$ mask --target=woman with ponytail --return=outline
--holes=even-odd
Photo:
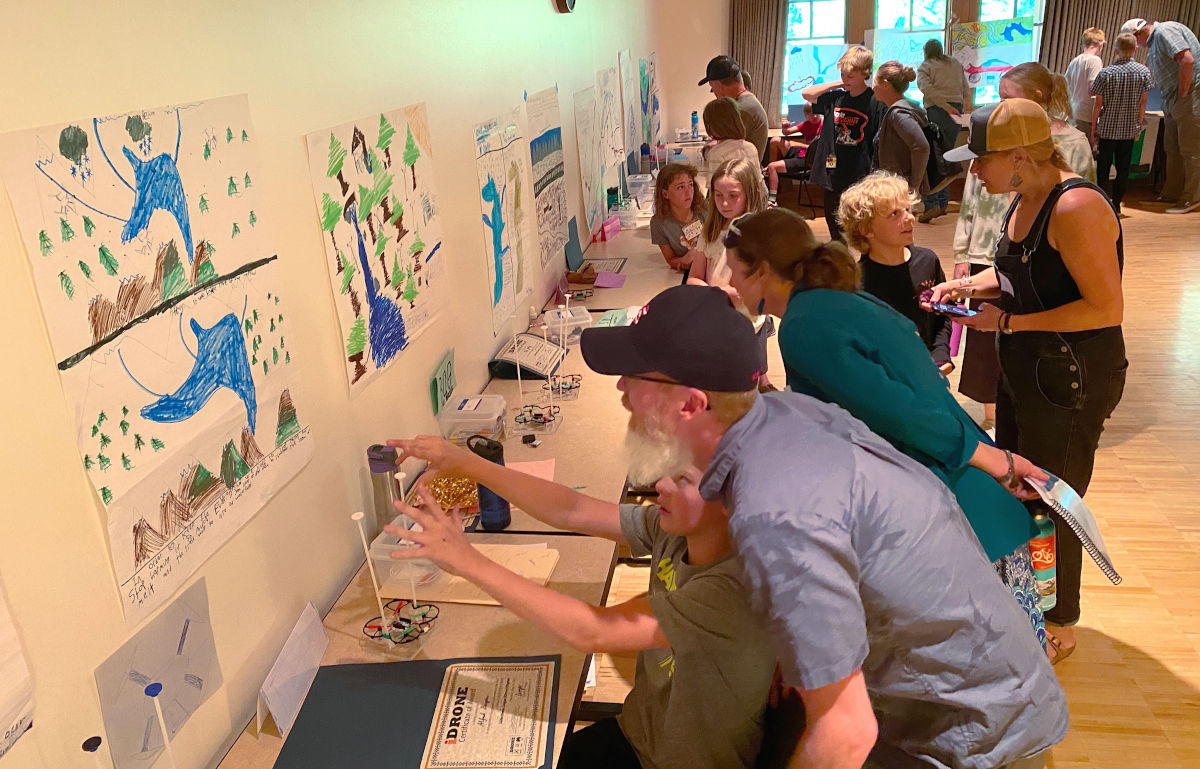
[[[1038,640],[1045,644],[1045,632],[1027,544],[1035,532],[1032,519],[1019,499],[1037,495],[1022,488],[1024,476],[1042,480],[1044,474],[1024,458],[996,448],[958,404],[911,322],[880,300],[859,291],[859,266],[841,240],[820,244],[802,217],[785,209],[772,209],[735,220],[725,240],[732,284],[748,307],[780,317],[779,344],[790,389],[841,406],[894,446],[938,475],[955,495],[987,555],[1029,618]]]
[[[905,179],[915,194],[925,195],[930,192],[927,174],[927,166],[931,149],[923,129],[929,122],[926,111],[903,95],[917,76],[912,68],[893,60],[881,65],[875,75],[874,95],[876,99],[888,106],[875,140],[875,163],[877,168],[893,173]]]

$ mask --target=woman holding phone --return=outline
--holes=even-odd
[[[725,241],[732,284],[747,307],[781,317],[779,343],[790,389],[843,407],[902,452],[929,468],[951,488],[985,551],[1025,612],[1043,645],[1045,636],[1027,543],[1034,531],[1031,517],[1018,499],[1037,495],[1022,484],[1022,478],[1044,479],[1042,472],[1022,457],[995,447],[954,398],[911,321],[877,298],[859,291],[859,266],[840,239],[820,244],[803,218],[787,209],[772,209],[733,221]]]
[[[969,143],[946,154],[951,161],[972,160],[971,170],[990,194],[1014,194],[996,248],[995,266],[974,275],[940,284],[933,291],[934,303],[963,298],[996,299],[996,304],[982,304],[978,314],[958,321],[972,329],[995,331],[1002,378],[997,399],[997,445],[1019,452],[1072,486],[1082,496],[1087,490],[1103,425],[1121,399],[1127,368],[1121,325],[1123,309],[1121,278],[1123,247],[1121,226],[1102,190],[1073,173],[1052,139],[1050,119],[1040,105],[1026,99],[1009,99],[972,112]],[[1069,527],[1055,516],[1057,540],[1057,604],[1046,613],[1052,661],[1064,660],[1076,647],[1073,626],[1078,622],[1082,546]]]

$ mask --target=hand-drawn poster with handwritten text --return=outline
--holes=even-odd
[[[514,109],[475,126],[476,160],[486,259],[489,279],[489,299],[491,303],[494,334],[509,333],[508,323],[517,306],[532,289],[534,279],[526,265],[528,257],[537,247],[527,233],[532,215],[532,186],[527,147],[521,133],[519,109]]]
[[[530,136],[529,143],[534,182],[534,200],[541,266],[545,268],[554,258],[558,269],[565,266],[564,249],[568,239],[568,217],[561,122],[557,87],[551,87],[526,98],[527,123]]]
[[[619,71],[621,90],[621,101],[624,144],[627,174],[632,175],[639,173],[640,168],[640,147],[643,142],[641,135],[640,90],[637,80],[637,74],[629,49],[618,52]]]
[[[601,175],[605,188],[620,185],[621,169],[625,163],[625,153],[619,76],[617,66],[600,69],[596,74],[596,103],[597,139],[600,143],[600,154]]]
[[[353,393],[382,372],[430,323],[444,302],[442,237],[431,155],[431,145],[424,104],[417,104],[309,134],[307,138],[313,187],[323,231],[328,266],[342,333],[346,371]]]
[[[596,90],[594,85],[575,93],[573,99],[583,203],[583,213],[588,232],[585,242],[590,242],[592,233],[596,232],[602,225],[605,196],[601,164],[601,149],[599,145]]]
[[[11,134],[0,139],[0,172],[7,184],[30,262],[67,402],[74,415],[80,459],[107,512],[111,556],[127,621],[133,625],[168,599],[188,577],[308,461],[312,451],[303,405],[292,398],[298,382],[292,363],[289,310],[279,294],[278,258],[264,229],[254,132],[245,95],[98,117]]]

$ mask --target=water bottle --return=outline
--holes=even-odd
[[[1029,542],[1032,564],[1040,607],[1044,612],[1056,606],[1056,547],[1055,526],[1053,520],[1048,515],[1040,514],[1033,517],[1038,534]]]
[[[691,137],[694,141],[699,139],[699,117],[697,111],[692,111],[691,116]]]
[[[641,174],[649,174],[651,170],[651,155],[650,148],[648,143],[642,143],[640,150],[640,164],[639,168]]]
[[[511,519],[509,502],[481,484],[478,487],[480,510],[480,523],[484,530],[492,531],[504,529],[510,524]],[[489,461],[504,467],[503,444],[480,435],[471,435],[466,442],[467,446],[472,452]]]
[[[400,513],[393,504],[401,498],[401,492],[395,473],[396,469],[397,449],[385,445],[375,444],[368,447],[367,454],[373,492],[375,519],[369,533],[373,536],[382,530],[383,526],[392,522]]]

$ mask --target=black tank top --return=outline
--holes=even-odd
[[[1020,241],[1013,241],[1008,234],[1009,224],[1020,198],[1016,196],[1005,217],[1000,238],[996,247],[995,268],[1012,284],[1012,296],[1006,293],[998,303],[1002,310],[1016,314],[1025,314],[1050,310],[1082,298],[1081,292],[1062,259],[1061,254],[1050,245],[1045,235],[1053,211],[1062,193],[1078,187],[1087,187],[1104,193],[1096,185],[1081,178],[1075,177],[1061,182],[1054,187],[1039,211],[1026,237]],[[1123,233],[1118,219],[1119,234],[1116,244],[1119,268],[1123,271]],[[1093,335],[1097,330],[1070,334]]]

